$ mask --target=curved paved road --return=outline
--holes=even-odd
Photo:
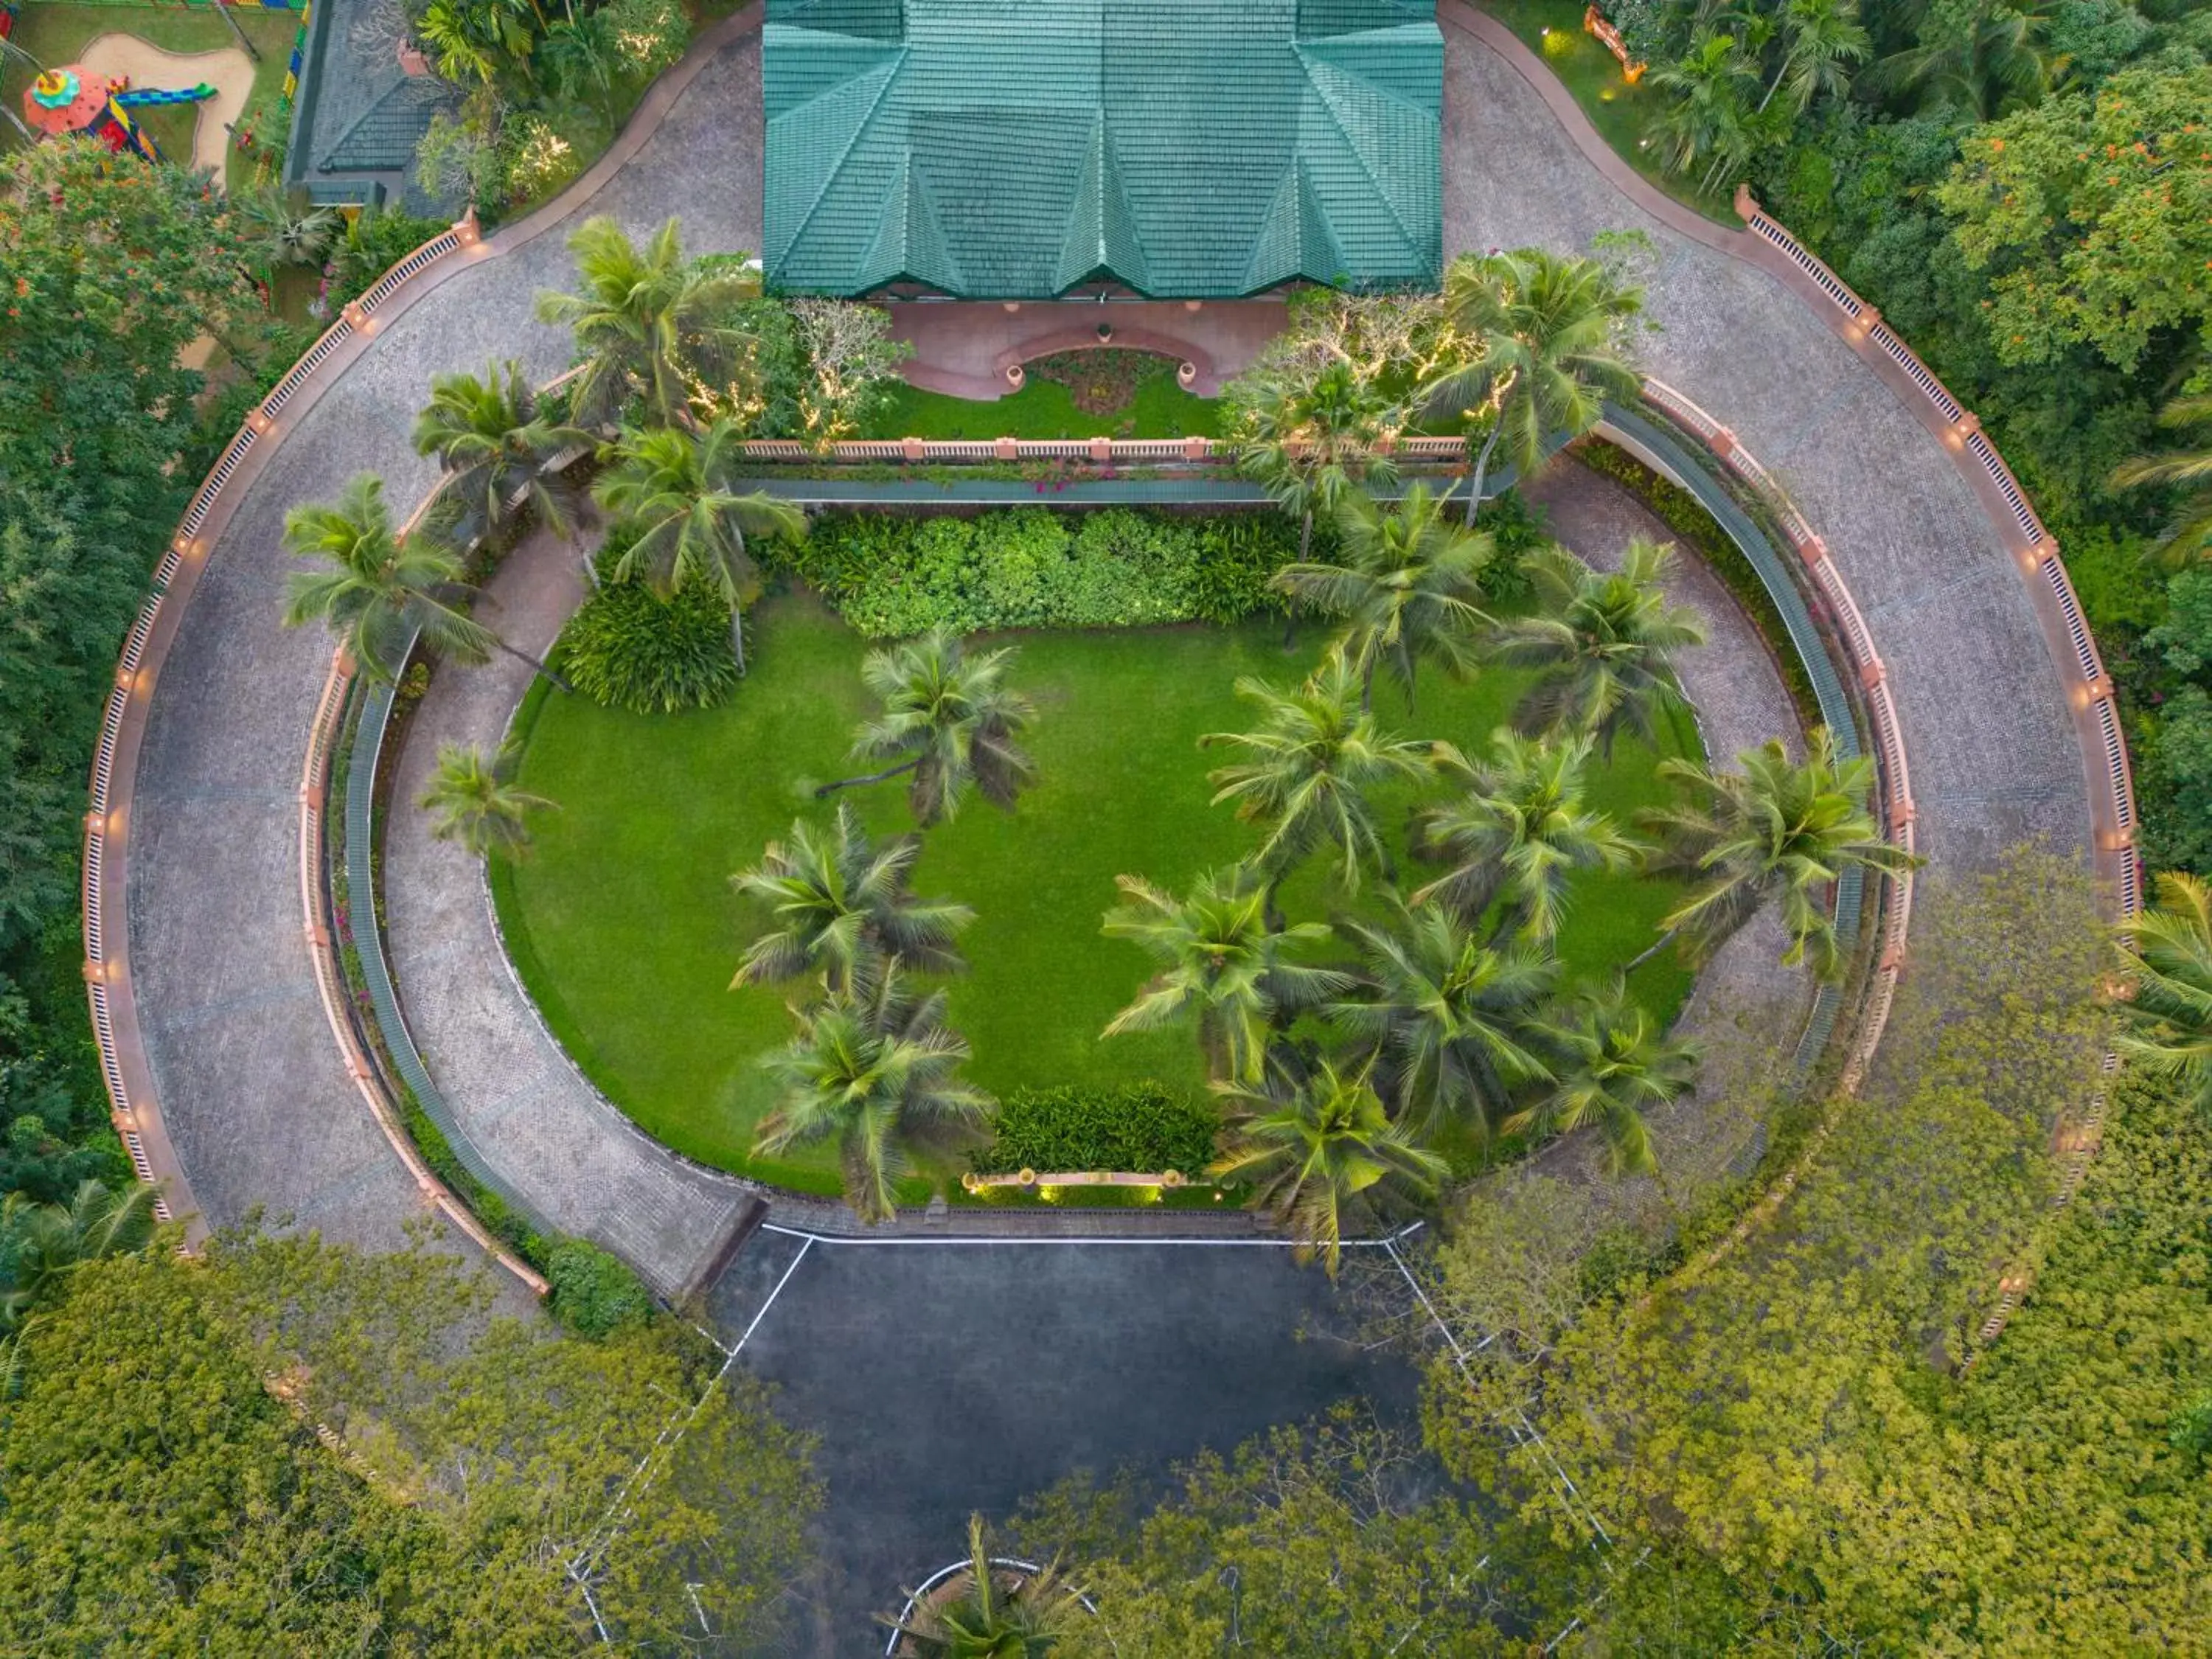
[[[228,1223],[257,1206],[367,1245],[393,1245],[418,1200],[355,1095],[324,1023],[301,931],[295,867],[295,791],[329,649],[319,635],[278,629],[282,514],[367,468],[384,474],[395,502],[411,503],[432,481],[405,439],[431,374],[514,355],[541,379],[568,361],[566,339],[530,320],[532,293],[569,275],[561,233],[585,212],[610,212],[638,232],[677,212],[694,250],[757,246],[760,137],[757,46],[743,39],[714,54],[636,155],[533,236],[502,235],[482,263],[457,269],[384,325],[275,449],[215,550],[156,688],[137,781],[130,897],[131,948],[149,1063],[179,1159],[208,1218]],[[1771,276],[1723,252],[1725,233],[1678,229],[1664,210],[1646,211],[1593,167],[1518,71],[1457,27],[1447,27],[1446,252],[1536,242],[1580,248],[1599,230],[1638,227],[1655,246],[1650,368],[1731,424],[1778,474],[1826,538],[1887,659],[1911,753],[1924,848],[1941,871],[1986,866],[2005,845],[2034,834],[2079,848],[2090,821],[2086,781],[2052,664],[2011,560],[1940,447],[1820,319]],[[1082,1376],[1065,1376],[1004,1438],[1035,1452],[1085,1387]],[[581,1224],[633,1249],[650,1232],[678,1260],[695,1231],[684,1214],[623,1234],[615,1207]],[[568,1144],[557,1156],[571,1179],[611,1180],[627,1158]],[[1307,1292],[1277,1264],[1252,1284],[1289,1307]],[[1941,883],[1926,888],[1921,925],[1941,925]],[[720,1195],[678,1185],[678,1206]]]

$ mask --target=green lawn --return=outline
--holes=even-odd
[[[72,4],[64,0],[28,0],[20,7],[11,39],[50,68],[73,62],[94,38],[111,33],[130,33],[167,51],[190,54],[237,46],[237,37],[212,6]],[[301,14],[243,5],[228,11],[259,55],[254,84],[240,121],[257,131],[264,143],[281,143],[285,135],[276,117],[276,103]],[[141,111],[137,115],[167,158],[189,166],[199,106],[182,106]],[[12,58],[0,74],[0,95],[18,111],[33,71]],[[230,149],[227,178],[234,188],[245,185],[256,158]],[[0,148],[18,148],[22,141],[11,126],[0,131]]]
[[[538,691],[524,708],[522,784],[561,805],[539,820],[534,856],[519,866],[495,866],[494,889],[509,948],[552,1027],[599,1086],[650,1133],[699,1160],[790,1184],[835,1188],[830,1152],[777,1164],[750,1157],[752,1127],[770,1103],[756,1058],[788,1036],[787,989],[727,990],[750,922],[726,882],[800,812],[827,812],[809,798],[811,783],[843,775],[849,730],[866,711],[856,669],[867,645],[810,595],[765,603],[752,676],[729,707],[671,718],[641,717]],[[1240,628],[1024,635],[1015,679],[1041,709],[1030,744],[1040,778],[1011,818],[978,803],[929,836],[917,888],[972,905],[978,917],[963,941],[973,970],[951,984],[951,1018],[976,1050],[970,1074],[984,1088],[1153,1078],[1194,1091],[1203,1080],[1192,1034],[1178,1030],[1101,1040],[1099,1030],[1148,975],[1144,954],[1098,932],[1125,870],[1179,889],[1198,871],[1238,859],[1251,840],[1227,808],[1211,808],[1198,736],[1247,723],[1231,682],[1246,672],[1286,682],[1305,671],[1319,641],[1310,628],[1286,655],[1277,623]],[[1653,884],[1605,877],[1583,883],[1562,953],[1572,973],[1595,974],[1644,948],[1670,895]],[[1500,720],[1516,686],[1501,673],[1469,686],[1424,685],[1417,721],[1387,688],[1378,704],[1404,730],[1478,745]],[[1601,805],[1623,814],[1656,795],[1653,755],[1626,744],[1596,790]],[[1638,970],[1635,993],[1665,1018],[1677,1010],[1690,979],[1669,956]],[[896,783],[853,792],[871,825],[885,832],[911,826]],[[1292,915],[1316,917],[1342,905],[1315,869],[1285,888]],[[1403,823],[1412,789],[1382,803],[1386,823]]]
[[[964,399],[902,384],[890,405],[863,435],[876,440],[912,436],[934,440],[987,440],[1004,436],[1035,440],[1092,437],[1145,438],[1218,435],[1220,428],[1218,400],[1199,398],[1183,390],[1168,372],[1143,383],[1123,409],[1096,415],[1077,407],[1067,386],[1033,377],[1020,391],[994,402]]]
[[[1479,3],[1539,54],[1564,84],[1608,144],[1654,185],[1706,216],[1731,228],[1741,227],[1729,196],[1699,191],[1692,181],[1668,172],[1660,163],[1651,125],[1666,96],[1647,82],[1631,86],[1610,50],[1583,27],[1583,0],[1479,0]]]

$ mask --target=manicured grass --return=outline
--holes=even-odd
[[[161,49],[180,53],[204,52],[237,46],[237,38],[211,5],[194,7],[67,3],[67,0],[31,0],[20,7],[11,38],[49,68],[74,62],[93,40],[112,32],[134,35]],[[275,110],[300,18],[298,13],[241,6],[229,11],[259,55],[252,91],[240,120],[268,142],[282,142]],[[183,106],[139,112],[138,116],[167,157],[189,166],[199,106]],[[16,110],[35,71],[12,59],[0,74],[0,94]],[[245,186],[257,159],[234,148],[228,151],[228,180],[234,189]],[[0,134],[0,148],[19,148],[23,141],[11,126]]]
[[[868,646],[811,596],[786,596],[761,606],[752,675],[727,708],[652,719],[535,692],[519,724],[527,740],[520,782],[561,804],[539,821],[534,856],[519,866],[495,866],[494,887],[508,946],[551,1025],[596,1083],[650,1133],[702,1162],[817,1188],[835,1180],[830,1151],[772,1164],[750,1158],[752,1128],[771,1102],[756,1058],[788,1036],[787,1001],[805,988],[726,989],[752,923],[727,881],[800,813],[827,815],[811,785],[845,775],[850,730],[866,711],[857,669]],[[1279,623],[1240,628],[1021,635],[1014,680],[1041,711],[1030,742],[1039,778],[1011,817],[978,803],[929,834],[916,887],[970,904],[978,917],[963,941],[973,970],[951,982],[951,1019],[976,1050],[969,1075],[985,1089],[1151,1079],[1195,1091],[1204,1081],[1192,1033],[1177,1029],[1102,1040],[1100,1030],[1148,976],[1148,960],[1136,947],[1100,936],[1119,872],[1141,873],[1171,890],[1248,850],[1253,833],[1209,801],[1200,734],[1247,727],[1250,708],[1232,692],[1240,673],[1289,683],[1309,668],[1321,636],[1309,626],[1286,654]],[[1667,888],[1627,877],[1583,882],[1561,951],[1571,975],[1596,975],[1641,951],[1672,897]],[[1510,706],[1517,678],[1497,673],[1470,685],[1424,684],[1417,718],[1385,687],[1377,705],[1400,730],[1479,747]],[[1653,754],[1625,744],[1596,786],[1597,802],[1621,816],[1657,798]],[[1690,978],[1668,956],[1639,969],[1632,988],[1659,1015],[1673,1017]],[[1286,885],[1282,902],[1294,917],[1320,917],[1348,906],[1316,867]],[[872,828],[890,833],[911,826],[896,783],[850,792]],[[1379,803],[1384,823],[1401,826],[1419,791],[1410,785]]]
[[[1583,27],[1583,0],[1479,0],[1480,5],[1538,53],[1569,91],[1608,144],[1651,184],[1703,215],[1732,228],[1741,226],[1729,197],[1698,191],[1693,181],[1667,171],[1658,160],[1659,143],[1652,126],[1666,95],[1645,82],[1630,86],[1611,51]]]
[[[1105,414],[1091,414],[1077,407],[1067,386],[1032,378],[1020,391],[993,402],[966,399],[902,385],[893,402],[864,435],[872,438],[915,437],[937,440],[985,440],[1005,436],[1036,440],[1105,437],[1149,438],[1218,434],[1219,403],[1186,392],[1168,373],[1142,383],[1124,409]]]

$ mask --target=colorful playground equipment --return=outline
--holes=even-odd
[[[23,94],[25,124],[33,131],[50,136],[81,135],[94,137],[118,153],[127,149],[150,161],[161,160],[157,143],[131,115],[134,109],[196,103],[216,96],[216,88],[204,82],[185,89],[133,88],[126,79],[101,76],[74,64],[40,72]]]

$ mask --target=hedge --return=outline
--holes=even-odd
[[[617,1257],[582,1239],[568,1238],[552,1247],[545,1269],[553,1314],[565,1327],[585,1337],[601,1338],[623,1327],[646,1323],[654,1312],[652,1297],[637,1275]]]
[[[870,637],[904,637],[942,625],[962,632],[1025,627],[1109,628],[1194,621],[1230,623],[1281,605],[1266,586],[1274,571],[1297,556],[1297,526],[1272,513],[1187,518],[1115,507],[1077,514],[1028,507],[962,516],[909,517],[856,513],[825,514],[799,546],[770,549],[769,556],[822,592],[858,631]],[[1316,556],[1326,533],[1316,528]]]
[[[1190,1099],[1153,1082],[1110,1087],[1063,1086],[1017,1091],[1002,1101],[994,1142],[972,1156],[977,1173],[1002,1174],[1030,1169],[1042,1172],[1099,1171],[1164,1172],[1172,1168],[1194,1179],[1213,1159],[1219,1116],[1211,1101]]]

